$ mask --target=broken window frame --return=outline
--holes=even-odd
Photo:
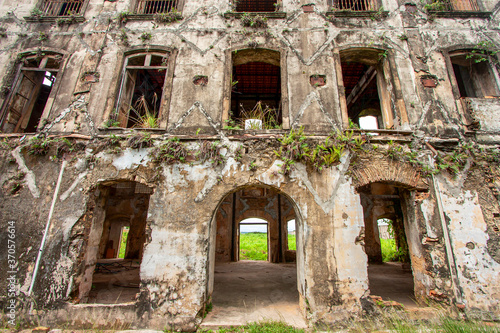
[[[178,12],[182,12],[184,5],[184,0],[137,0],[133,3],[134,13],[138,15],[153,15],[157,13],[166,13],[173,12],[174,10]],[[155,8],[148,8],[148,6]]]
[[[130,115],[130,108],[126,108],[125,104],[130,104],[133,97],[133,91],[126,93],[125,88],[130,79],[129,70],[156,70],[161,69],[165,71],[165,76],[163,84],[162,93],[160,100],[157,118],[158,128],[162,129],[166,128],[172,87],[173,73],[173,65],[176,53],[175,50],[154,49],[146,52],[142,51],[133,51],[125,54],[123,61],[123,67],[121,73],[121,78],[119,82],[117,97],[115,104],[115,108],[112,113],[108,118],[120,123],[118,127],[125,128],[131,128],[127,126]],[[144,66],[136,66],[128,65],[129,60],[138,57],[145,56]],[[153,56],[160,56],[167,59],[165,63],[160,66],[151,66],[151,60]],[[133,87],[135,88],[135,83]]]
[[[460,88],[459,78],[457,78],[457,73],[455,73],[454,65],[462,67],[467,67],[456,64],[459,57],[467,57],[467,55],[472,55],[472,49],[464,49],[462,50],[457,50],[445,52],[448,72],[449,77],[455,99],[458,100],[469,98],[485,98],[487,95],[483,86],[472,83],[468,86],[461,89],[467,90],[466,95],[476,95],[474,96],[462,96],[464,95]],[[496,66],[489,61],[482,61],[475,64],[474,57],[468,59],[470,63],[469,69],[472,74],[472,71],[477,72],[476,67],[485,66],[489,76],[487,85],[491,86],[493,90],[496,90],[496,94],[500,95],[500,75]],[[481,82],[486,78],[481,78]],[[474,89],[473,93],[470,89]],[[453,61],[455,57],[457,60]]]
[[[40,10],[44,13],[44,16],[53,17],[81,16],[83,16],[84,13],[88,4],[88,0],[42,0],[39,5]],[[76,12],[71,10],[77,8]]]
[[[42,56],[21,54],[19,57],[23,59],[19,67],[16,72],[12,87],[4,101],[0,113],[0,131],[4,131],[4,128],[10,114],[12,105],[24,81],[23,78],[30,80],[34,85],[30,92],[30,96],[20,112],[20,116],[13,130],[7,131],[14,133],[24,133],[24,131],[19,131],[22,126],[27,127],[31,119],[31,115],[35,106],[34,104],[38,98],[38,94],[42,85],[44,80],[37,84],[31,79],[24,75],[24,72],[48,72],[57,74],[62,72],[64,68],[65,62],[62,54],[54,53],[46,53]],[[60,85],[61,77],[61,73],[52,85],[50,93],[48,97],[39,121],[37,127],[49,116],[54,100]],[[59,64],[57,68],[47,67],[55,63]],[[35,62],[37,66],[29,66]]]
[[[281,102],[281,129],[290,129],[289,110],[288,85],[287,82],[287,72],[286,51],[281,49],[263,48],[252,49],[234,47],[225,51],[226,59],[231,59],[225,63],[224,76],[224,90],[222,102],[222,117],[221,128],[231,119],[231,98],[233,86],[233,69],[235,61],[238,57],[244,56],[245,52],[254,53],[249,56],[249,60],[244,63],[255,62],[264,62],[269,63],[269,61],[263,61],[263,54],[258,54],[261,52],[277,52],[279,55]]]
[[[334,53],[335,65],[339,95],[339,102],[342,115],[343,123],[344,128],[349,128],[349,120],[347,98],[345,95],[345,90],[342,69],[342,58],[349,59],[361,54],[363,61],[356,61],[363,64],[374,66],[376,70],[377,89],[380,102],[380,110],[382,119],[382,123],[378,130],[391,130],[409,123],[406,109],[404,101],[402,97],[401,85],[397,73],[393,51],[389,49],[357,47],[357,48],[334,49]]]

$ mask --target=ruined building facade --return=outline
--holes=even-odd
[[[397,0],[325,0],[229,1],[161,0],[3,0],[0,6],[0,140],[0,228],[0,287],[6,291],[14,269],[18,318],[28,318],[30,313],[46,323],[98,324],[113,323],[143,327],[195,329],[213,292],[215,263],[238,261],[238,223],[248,217],[261,217],[269,223],[269,262],[296,262],[299,300],[303,316],[311,323],[330,323],[361,314],[372,306],[367,271],[368,261],[381,261],[377,219],[389,218],[403,240],[413,276],[415,299],[421,303],[436,302],[455,307],[473,317],[500,318],[500,232],[499,179],[500,105],[499,47],[500,5],[496,0],[401,1]],[[109,268],[99,260],[118,256],[121,231],[130,230],[124,257],[137,272],[139,281],[128,301],[110,305],[92,301],[96,270]],[[297,249],[291,251],[286,244],[286,222],[296,220]],[[243,128],[242,122],[253,111],[265,121],[263,127]],[[15,240],[15,269],[7,266],[10,234]],[[4,310],[12,297],[2,291],[0,301]],[[362,121],[372,119],[371,130]]]

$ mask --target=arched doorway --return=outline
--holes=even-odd
[[[235,325],[266,318],[280,320],[284,317],[297,326],[305,326],[299,307],[299,290],[303,290],[303,282],[301,278],[303,269],[303,245],[300,224],[300,218],[297,214],[292,200],[286,195],[271,187],[254,186],[241,188],[225,196],[215,212],[212,224],[208,294],[212,297],[213,310],[204,321],[205,325],[223,317],[225,322]],[[266,221],[260,224],[266,231],[267,246],[268,254],[266,260],[244,260],[240,252],[242,228],[250,225],[249,218],[254,218],[250,221]],[[293,231],[296,236],[296,255],[291,255],[288,245],[289,220],[293,220]]]
[[[385,301],[396,301],[407,307],[415,306],[414,281],[411,266],[409,243],[411,242],[407,234],[412,232],[409,226],[410,222],[406,209],[407,190],[397,184],[386,182],[375,182],[358,189],[360,195],[364,213],[365,235],[365,251],[368,257],[368,274],[370,291],[372,296],[379,296]]]

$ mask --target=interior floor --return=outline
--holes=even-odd
[[[92,282],[92,288],[89,294],[89,298],[88,303],[109,304],[116,304],[134,302],[139,291],[140,277],[139,272],[140,264],[139,260],[117,259],[100,259],[97,263]]]
[[[404,269],[402,263],[394,262],[388,262],[381,264],[369,264],[368,268],[369,284],[371,295],[379,296],[386,300],[391,300],[402,304],[407,308],[418,307],[415,301],[414,290],[414,284],[411,269]]]
[[[212,297],[213,309],[203,321],[202,327],[208,328],[220,325],[226,326],[239,325],[266,319],[283,321],[296,327],[304,328],[308,326],[300,313],[299,304],[299,294],[297,288],[297,275],[295,263],[270,263],[266,261],[241,261],[225,263],[215,263],[214,290]]]

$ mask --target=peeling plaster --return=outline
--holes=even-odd
[[[34,198],[39,198],[40,196],[40,192],[36,184],[35,174],[30,170],[27,167],[23,158],[20,153],[20,147],[18,147],[11,152],[12,156],[16,159],[16,161],[18,164],[21,171],[25,173],[25,179],[29,189]]]
[[[122,170],[129,169],[136,165],[141,165],[146,166],[150,159],[148,155],[148,149],[134,149],[128,148],[124,150],[122,155],[117,158],[113,159],[112,165],[118,170]]]

